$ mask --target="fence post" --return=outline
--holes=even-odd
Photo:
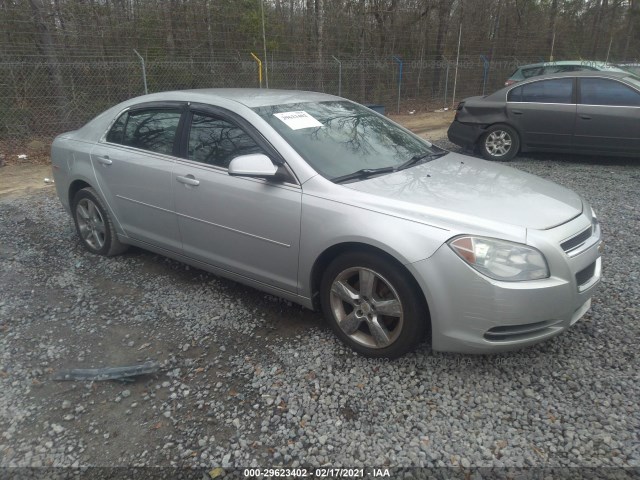
[[[446,62],[446,67],[445,82],[444,99],[443,104],[443,108],[446,107],[447,102],[448,86],[449,71],[450,67],[450,63],[447,59]]]
[[[258,65],[258,72],[259,84],[259,88],[262,88],[262,63],[260,59],[253,53],[251,52],[250,54],[257,63]]]
[[[341,96],[341,80],[342,76],[341,69],[341,62],[339,59],[332,55],[332,58],[338,63],[339,67],[339,73],[338,92],[338,96]]]
[[[399,64],[399,69],[398,90],[397,111],[398,115],[400,113],[400,109],[401,87],[402,82],[403,66],[403,61],[399,58],[396,56],[392,56],[393,60],[397,63]]]
[[[462,22],[460,25],[458,43],[456,61],[455,73],[454,78],[454,83],[452,99],[452,109],[455,108],[455,99],[457,83],[457,78],[459,62],[460,50],[462,30]]]
[[[264,10],[264,4],[263,0],[260,0],[261,9],[262,25],[263,46],[264,52],[265,62],[265,85],[267,89],[269,88],[268,79],[268,61],[266,45],[265,23]]]
[[[489,66],[489,61],[486,56],[482,55],[480,55],[481,60],[482,58],[483,64],[483,85],[482,94],[484,97],[485,93],[487,77]]]
[[[142,70],[144,86],[144,90],[145,94],[148,94],[147,82],[146,75],[146,68],[144,58],[138,53],[136,49],[133,49],[134,53],[138,56],[141,62],[142,66]]]

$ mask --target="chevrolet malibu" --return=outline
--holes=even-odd
[[[73,219],[83,246],[93,254],[111,256],[122,252],[132,244],[315,309],[321,309],[340,340],[365,356],[393,358],[405,354],[427,338],[434,350],[473,353],[497,352],[525,346],[556,336],[578,321],[587,311],[601,274],[600,227],[591,206],[576,193],[553,183],[503,165],[442,150],[369,109],[340,97],[310,92],[242,89],[210,89],[150,94],[114,106],[78,130],[58,136],[52,146],[52,161],[58,196]]]

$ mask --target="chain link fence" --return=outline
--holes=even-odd
[[[486,63],[481,57],[464,56],[457,61],[449,59],[402,59],[402,69],[396,60],[346,59],[331,58],[324,62],[271,60],[265,67],[262,87],[283,89],[314,90],[342,96],[362,103],[383,105],[387,113],[405,113],[410,110],[421,111],[453,106],[455,101],[467,96],[489,93],[503,85],[505,80],[517,65],[533,61],[505,58]],[[136,57],[127,60],[50,62],[39,60],[0,63],[0,148],[11,154],[22,145],[37,138],[48,142],[55,135],[79,127],[107,108],[121,101],[144,94],[143,65]],[[145,64],[147,88],[150,93],[170,90],[221,87],[259,87],[258,64],[252,60],[218,61],[199,61],[190,59],[182,61],[152,61]]]

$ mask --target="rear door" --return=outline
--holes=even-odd
[[[534,81],[514,87],[507,93],[507,115],[509,122],[517,128],[521,135],[521,143],[525,146],[539,148],[562,149],[571,147],[575,122],[576,108],[574,89],[575,78],[570,77]]]
[[[599,77],[579,78],[579,103],[577,109],[577,116],[574,143],[577,148],[585,150],[595,150],[616,153],[627,153],[640,152],[640,92],[616,80]]]
[[[183,105],[175,103],[149,104],[124,112],[115,122],[103,141],[97,144],[90,153],[100,192],[127,236],[177,252],[181,252],[181,242],[173,203],[172,188],[172,171],[175,163],[176,133],[185,110]]]
[[[232,176],[228,175],[228,166],[232,159],[242,154],[263,153],[273,158],[278,155],[249,124],[230,112],[212,107],[192,107],[184,130],[182,157],[176,164],[173,180],[176,210],[185,255],[248,278],[291,292],[297,292],[297,278],[302,190],[293,177],[288,181]]]

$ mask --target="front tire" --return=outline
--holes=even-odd
[[[479,148],[482,155],[485,159],[500,161],[508,161],[514,158],[518,152],[520,147],[519,135],[513,128],[506,125],[498,124],[490,127],[487,130],[482,136],[479,143]]]
[[[113,256],[123,252],[128,248],[128,245],[121,243],[118,238],[111,219],[103,202],[93,188],[88,187],[78,191],[74,197],[72,204],[73,217],[77,232],[84,247],[90,252],[98,255],[107,256]]]
[[[396,358],[412,350],[425,338],[428,322],[428,311],[414,283],[407,273],[389,259],[368,252],[344,253],[332,261],[325,271],[321,283],[321,302],[323,313],[342,342],[367,357],[375,357]]]

